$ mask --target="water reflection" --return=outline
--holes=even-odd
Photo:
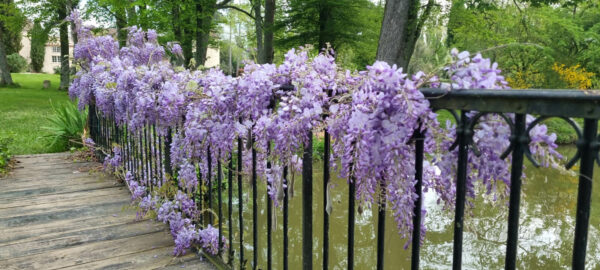
[[[523,183],[519,231],[518,268],[529,269],[564,269],[570,266],[573,246],[578,179],[576,175],[561,174],[553,169],[537,169],[529,164],[525,172],[527,176]],[[463,269],[503,269],[508,215],[507,201],[496,202],[480,197],[474,201],[475,208],[465,214],[465,224],[463,254]],[[421,269],[451,269],[453,242],[453,212],[443,211],[434,194],[426,193],[424,203],[428,211],[425,222],[428,231],[421,252]],[[330,269],[346,269],[347,218],[348,214],[347,204],[348,190],[344,179],[333,178],[335,188],[331,191],[333,208],[330,218]],[[376,230],[377,213],[376,209],[365,208],[357,218],[355,230],[355,269],[374,269],[376,261]],[[290,199],[289,216],[289,269],[302,269],[302,229],[301,182],[298,178],[294,187],[296,195]],[[407,240],[400,237],[390,211],[386,214],[385,269],[410,269],[410,248],[403,249]],[[318,164],[314,164],[313,206],[313,257],[315,270],[321,267],[322,255],[323,224],[322,167]],[[587,257],[587,269],[600,268],[600,189],[596,183],[593,189]],[[259,187],[258,218],[259,268],[266,269],[267,252],[266,247],[267,239],[266,186],[262,183]],[[246,265],[249,269],[252,262],[252,219],[251,190],[248,182],[244,182],[244,241]],[[273,239],[273,269],[282,269],[283,239],[282,210],[275,208]],[[239,228],[237,209],[238,200],[234,197],[233,226]],[[562,147],[560,151],[571,156],[574,148]],[[235,234],[233,246],[239,250],[239,235]],[[597,168],[594,180],[598,181],[600,172]],[[223,205],[227,216],[227,203]],[[239,258],[236,252],[236,265]]]

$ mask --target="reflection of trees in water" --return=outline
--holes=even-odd
[[[518,269],[562,269],[570,267],[573,246],[578,179],[576,175],[563,175],[552,169],[537,169],[529,165],[526,171],[527,179],[523,180],[519,234]],[[465,213],[465,226],[463,248],[463,269],[503,269],[506,250],[508,211],[508,199],[494,202],[491,198],[478,196],[474,202],[474,207]],[[436,203],[437,198],[431,193],[425,193],[424,202],[427,212],[425,219],[427,230],[426,239],[421,248],[421,269],[448,269],[452,265],[454,212],[443,210],[443,206]],[[346,269],[347,242],[348,194],[344,179],[333,178],[336,187],[331,191],[333,210],[330,219],[330,269]],[[362,215],[356,214],[355,241],[355,269],[372,269],[376,262],[377,212],[374,208],[364,207]],[[386,219],[385,261],[386,269],[410,269],[411,250],[402,248],[407,241],[399,236],[392,215],[388,212]],[[289,225],[289,255],[290,269],[301,269],[302,235],[301,180],[296,185],[297,195],[290,200]],[[592,200],[587,258],[587,268],[600,268],[600,184],[595,184]],[[322,191],[321,184],[314,184],[313,244],[315,252],[313,256],[315,266],[319,266],[322,259]],[[262,181],[259,185],[258,207],[259,211],[259,265],[264,267],[266,260],[266,199],[263,195],[266,189]],[[252,237],[251,194],[248,183],[244,182],[244,231],[245,258],[252,261]],[[273,251],[274,269],[282,269],[282,218],[281,209],[273,208],[278,215],[277,228],[273,235]],[[237,196],[233,201],[233,220],[235,232],[239,226],[237,218]],[[595,183],[600,183],[600,169],[596,169]],[[238,233],[234,237],[234,249],[239,248]],[[323,177],[316,172],[314,178],[316,183]],[[321,167],[315,165],[315,171],[320,171]],[[478,194],[486,193],[479,189]]]
[[[536,169],[529,165],[526,171],[527,177],[524,181],[520,209],[518,263],[518,268],[527,269],[562,269],[569,268],[571,264],[574,235],[578,180],[578,176],[573,174],[563,174],[551,169]],[[479,197],[473,202],[474,207],[465,213],[465,227],[463,245],[463,268],[468,269],[499,269],[503,267],[506,249],[508,210],[508,200],[494,202],[488,198]],[[453,215],[443,213],[434,205],[426,204],[429,217],[426,221],[429,232],[424,246],[422,261],[425,269],[446,268],[452,263]],[[600,266],[600,234],[599,230],[600,216],[593,213],[600,213],[600,199],[592,202],[592,212],[588,237],[588,248],[586,262],[588,268],[593,269]],[[592,198],[600,198],[600,188],[595,187]]]

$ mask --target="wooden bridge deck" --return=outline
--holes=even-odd
[[[172,254],[174,244],[166,225],[150,220],[135,221],[135,211],[127,208],[130,202],[130,196],[125,186],[116,182],[114,178],[91,172],[99,167],[99,163],[70,161],[67,153],[24,156],[17,156],[18,166],[9,177],[0,179],[0,269],[183,269],[215,269],[211,265],[192,253],[185,256],[174,258]]]

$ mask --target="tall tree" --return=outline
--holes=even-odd
[[[45,54],[45,46],[48,40],[51,27],[48,26],[44,27],[40,19],[36,19],[33,24],[33,25],[28,34],[30,36],[31,42],[30,50],[31,66],[33,72],[41,72],[44,64]]]
[[[210,34],[214,27],[214,23],[213,20],[217,11],[221,9],[235,9],[243,11],[236,6],[230,4],[231,0],[223,0],[219,2],[216,0],[195,0],[196,16],[196,27],[195,31],[196,41],[196,49],[195,58],[197,66],[203,65],[206,60],[207,51],[210,39]]]
[[[262,5],[262,0],[255,0],[251,1],[255,24],[256,43],[257,47],[257,62],[261,64],[266,62],[263,40],[263,28]]]
[[[0,3],[0,85],[12,85],[14,84],[9,70],[6,57],[7,55],[7,43],[9,43],[11,35],[16,31],[19,31],[23,24],[24,19],[12,0],[1,0]]]
[[[377,52],[377,59],[384,61],[390,64],[396,64],[400,67],[407,68],[424,24],[428,18],[435,3],[434,0],[429,0],[423,9],[420,0],[387,0],[386,3]]]
[[[195,31],[196,37],[196,50],[195,55],[196,65],[199,66],[203,65],[206,59],[206,57],[210,35],[210,33],[213,27],[213,17],[217,9],[217,0],[196,0],[196,27]]]
[[[69,47],[69,36],[68,32],[69,22],[66,20],[68,15],[67,12],[68,7],[66,2],[60,1],[57,6],[57,12],[59,17],[62,21],[59,26],[60,52],[61,50],[61,70],[59,90],[68,90],[70,82]]]
[[[273,63],[274,57],[274,48],[273,44],[274,34],[274,21],[276,5],[276,0],[265,0],[265,6],[264,29],[263,33],[264,35],[264,45],[263,52],[265,59],[265,63]]]
[[[315,46],[320,50],[326,46],[329,42],[334,49],[345,43],[350,44],[354,44],[357,39],[357,34],[361,32],[361,27],[358,14],[361,7],[367,4],[368,0],[289,0],[286,6],[281,7],[285,14],[278,23],[278,28],[288,32],[282,36],[278,44],[289,48],[307,44],[311,44]]]

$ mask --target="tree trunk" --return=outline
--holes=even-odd
[[[76,27],[74,22],[70,22],[70,28],[72,39],[73,44],[77,44],[78,40],[77,32],[76,31]],[[69,16],[73,10],[76,9],[79,1],[77,0],[67,0],[68,14]]]
[[[274,23],[275,7],[276,5],[275,0],[265,0],[265,8],[264,31],[264,47],[265,63],[273,63],[274,56],[273,39]]]
[[[319,7],[319,33],[318,48],[316,48],[320,51],[326,48],[326,43],[328,42],[327,29],[326,29],[328,25],[329,21],[330,14],[330,10],[327,6],[327,4],[322,1],[321,0],[321,4]]]
[[[172,15],[171,13],[172,21],[172,30],[174,34],[174,38],[180,45],[184,42],[182,42],[183,38],[182,33],[182,26],[180,12],[180,5],[179,1],[172,1],[171,5],[171,9]],[[176,57],[176,65],[185,65],[185,60],[180,57]]]
[[[3,42],[0,42],[0,86],[9,85],[13,85],[12,77],[8,68],[8,64],[7,63],[5,46]],[[5,34],[5,31],[4,26],[2,21],[0,21],[0,39],[1,41]]]
[[[212,19],[216,10],[216,0],[196,0],[196,55],[195,53],[196,66],[204,65],[206,58],[207,51],[210,34]]]
[[[0,19],[0,85],[4,86],[5,85],[13,85],[12,78],[8,67],[6,55],[6,47],[3,41],[7,40],[5,37],[8,31],[4,24],[4,20]],[[2,0],[0,4],[7,6],[12,5],[12,0]],[[3,8],[5,9],[1,9],[0,17],[5,17],[10,15],[4,13],[7,8]]]
[[[67,21],[62,21],[59,27],[60,44],[61,58],[61,70],[60,83],[59,90],[68,90],[70,81],[69,53],[69,40],[68,29],[69,25]],[[60,19],[63,20],[67,17],[67,7],[65,3],[59,6],[58,13]]]
[[[390,64],[395,64],[405,69],[407,68],[414,50],[415,45],[420,34],[423,25],[430,13],[433,5],[433,0],[430,0],[420,16],[419,17],[420,0],[387,0],[385,7],[384,16],[381,29],[377,54],[377,60],[385,61]]]
[[[115,12],[115,18],[117,30],[117,38],[119,43],[119,47],[125,47],[127,42],[127,21],[126,12],[125,8],[121,7],[117,7],[116,11]]]
[[[178,1],[172,1],[171,5],[172,5],[171,9],[172,13],[172,24],[174,36],[175,40],[181,43],[182,39],[181,19],[180,14],[180,9]]]
[[[182,48],[185,61],[185,65],[186,67],[190,64],[190,60],[194,57],[193,54],[193,47],[192,43],[194,34],[194,32],[193,28],[183,28],[183,38],[181,46]],[[188,25],[192,25],[190,24],[185,24]]]
[[[262,5],[261,0],[253,0],[253,11],[255,19],[255,26],[256,36],[257,48],[256,55],[257,59],[257,63],[264,64],[266,60],[265,55],[263,44],[263,40],[262,17]]]

